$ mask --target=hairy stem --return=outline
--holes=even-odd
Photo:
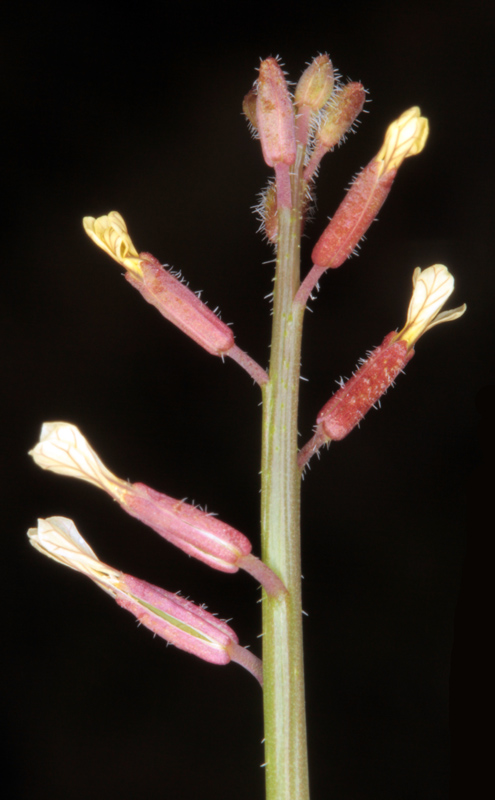
[[[300,471],[297,464],[297,417],[300,375],[300,354],[303,307],[292,303],[299,286],[301,215],[303,194],[302,173],[303,154],[300,147],[291,182],[292,208],[278,207],[278,250],[274,294],[273,325],[269,379],[263,388],[262,515],[262,559],[282,580],[288,591],[277,598],[263,594],[263,667],[264,689],[266,793],[267,800],[309,800],[306,735],[302,633],[300,542]]]

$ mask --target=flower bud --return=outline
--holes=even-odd
[[[380,210],[388,195],[399,167],[406,157],[417,154],[423,149],[428,133],[428,124],[426,119],[419,117],[420,109],[416,107],[406,112],[388,128],[383,146],[377,155],[356,178],[334,216],[315,246],[312,254],[313,262],[317,269],[316,281],[321,273],[326,269],[339,267],[353,252]]]
[[[126,269],[126,278],[131,285],[139,291],[145,300],[157,308],[161,314],[199,344],[211,354],[221,356],[227,353],[234,345],[234,336],[231,329],[223,322],[183,283],[162,266],[155,257],[147,253],[138,254],[127,232],[125,222],[118,212],[111,212],[106,216],[97,218],[87,217],[83,218],[83,226],[92,240]]]
[[[315,134],[313,150],[304,171],[304,177],[307,182],[312,179],[324,155],[341,142],[352,128],[365,103],[366,93],[362,84],[351,82],[338,89],[332,97],[326,108],[322,110],[318,128]]]
[[[78,531],[72,520],[62,517],[52,517],[38,520],[38,527],[29,529],[28,536],[32,545],[45,555],[87,576],[114,598],[119,605],[128,610],[146,627],[176,647],[214,664],[227,664],[232,660],[241,663],[262,683],[262,664],[255,656],[239,646],[237,636],[227,623],[219,620],[202,606],[197,606],[189,600],[119,571],[101,562]]]
[[[349,82],[340,88],[325,111],[315,137],[316,146],[321,146],[327,151],[338,145],[343,138],[350,130],[364,106],[366,95],[365,89],[361,83]]]
[[[294,101],[297,106],[307,106],[314,112],[320,111],[329,99],[332,93],[334,86],[334,73],[332,63],[328,55],[324,54],[315,58],[303,73],[299,80],[295,90]]]
[[[245,96],[243,100],[242,107],[243,112],[247,119],[251,130],[254,134],[258,135],[258,129],[256,109],[257,103],[257,91],[254,86]]]
[[[294,164],[296,156],[296,144],[293,107],[286,81],[282,70],[275,58],[268,58],[260,63],[257,88],[256,119],[264,158],[269,167],[274,167],[277,163]]]

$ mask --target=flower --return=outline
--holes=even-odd
[[[435,264],[422,271],[418,266],[414,271],[412,280],[413,284],[413,294],[409,305],[406,324],[394,338],[398,341],[406,341],[409,349],[413,347],[415,343],[426,331],[439,324],[457,319],[464,314],[467,308],[466,304],[450,310],[439,313],[441,309],[454,290],[454,278],[445,265]]]
[[[126,269],[126,278],[131,285],[139,291],[145,300],[157,308],[161,314],[199,344],[211,354],[221,356],[228,353],[235,345],[233,332],[229,326],[207,307],[191,289],[168,270],[166,270],[154,256],[146,252],[138,253],[129,236],[125,222],[118,212],[113,211],[99,218],[87,217],[83,218],[83,225],[86,232],[94,242]]]
[[[129,235],[125,221],[117,211],[112,211],[107,215],[96,218],[89,216],[83,218],[83,227],[90,238],[102,249],[116,261],[132,273],[138,278],[142,277],[142,271],[140,265],[140,257]]]
[[[31,543],[37,550],[51,558],[87,576],[114,598],[120,606],[130,611],[141,623],[168,642],[183,650],[214,664],[228,664],[231,660],[239,662],[262,683],[262,669],[260,660],[239,645],[237,636],[230,626],[205,609],[182,597],[115,569],[101,562],[78,531],[73,521],[67,518],[54,516],[47,519],[39,519],[37,528],[28,529],[28,536]]]
[[[119,479],[107,469],[76,426],[65,422],[46,422],[42,426],[39,442],[29,453],[33,458],[36,464],[42,468],[59,474],[82,479],[114,495],[117,489],[124,489],[128,483]]]
[[[424,148],[429,132],[428,120],[420,115],[420,108],[415,106],[402,113],[400,117],[388,127],[382,147],[373,160],[381,162],[380,175],[398,168],[406,158],[420,153]]]
[[[180,549],[219,570],[229,572],[236,572],[239,567],[238,561],[251,552],[251,543],[242,533],[199,508],[156,491],[141,483],[132,484],[117,477],[106,468],[77,427],[67,422],[53,422],[43,424],[39,443],[29,452],[35,462],[43,468],[59,474],[75,477],[89,482],[107,492],[128,513],[150,527]]]
[[[304,459],[321,445],[330,440],[337,441],[345,438],[387,391],[415,353],[414,344],[424,332],[437,324],[457,319],[466,311],[466,305],[444,312],[438,313],[454,290],[454,279],[445,265],[435,264],[422,271],[418,266],[413,273],[413,293],[409,306],[406,325],[397,333],[392,331],[358,368],[351,379],[344,383],[318,413],[316,431],[310,447],[306,448],[300,462],[305,463]]]
[[[428,121],[420,115],[419,107],[413,107],[404,113],[388,127],[383,145],[378,154],[357,176],[331,221],[317,242],[311,255],[314,265],[314,285],[320,276],[326,269],[339,267],[352,254],[381,209],[390,191],[398,169],[405,158],[420,153],[424,146],[428,135]]]

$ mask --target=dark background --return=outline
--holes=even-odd
[[[430,120],[431,134],[424,154],[407,162],[358,259],[325,278],[305,328],[300,426],[303,443],[340,375],[349,375],[358,358],[404,322],[414,267],[446,262],[457,280],[451,305],[469,304],[465,318],[425,335],[399,383],[361,428],[315,463],[303,484],[303,557],[308,719],[312,797],[344,800],[442,800],[475,796],[489,765],[483,726],[493,714],[487,639],[493,612],[491,555],[493,532],[491,455],[493,367],[493,18],[481,0],[462,5],[430,2],[322,3],[309,4],[211,3],[194,6],[143,2],[126,11],[119,5],[4,5],[0,46],[3,123],[2,348],[3,400],[3,595],[4,681],[8,744],[2,777],[9,798],[28,800],[263,797],[261,693],[254,681],[237,666],[209,666],[154,639],[92,584],[35,553],[24,534],[39,516],[71,516],[103,561],[191,598],[232,621],[241,641],[259,651],[260,612],[256,585],[248,576],[216,574],[160,540],[89,485],[41,472],[26,455],[45,420],[75,422],[115,473],[205,505],[251,537],[259,554],[259,391],[233,362],[222,364],[161,319],[120,277],[121,270],[84,236],[80,218],[120,210],[137,245],[181,271],[234,328],[238,344],[266,366],[270,324],[271,256],[250,210],[269,173],[239,111],[261,57],[280,54],[293,81],[313,55],[327,51],[344,77],[363,81],[372,99],[357,135],[323,164],[318,185],[318,210],[305,244],[305,270],[311,245],[338,204],[350,179],[379,149],[387,124],[415,103]]]

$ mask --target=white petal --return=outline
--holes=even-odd
[[[119,581],[120,573],[101,562],[78,531],[73,521],[64,517],[52,517],[45,519],[39,519],[37,528],[28,529],[28,536],[32,545],[38,550],[49,557],[61,563],[86,575],[97,582],[113,594],[113,586]]]
[[[454,279],[445,265],[436,264],[422,271],[420,268],[416,268],[413,275],[413,294],[409,305],[406,326],[396,335],[395,340],[406,340],[410,349],[426,330],[437,324],[455,319],[461,316],[466,309],[465,305],[458,308],[440,313],[441,309],[454,290]]]
[[[89,482],[112,493],[115,488],[124,484],[105,467],[76,426],[65,422],[52,422],[43,424],[39,443],[29,452],[35,462],[41,467],[59,474],[75,477]]]

